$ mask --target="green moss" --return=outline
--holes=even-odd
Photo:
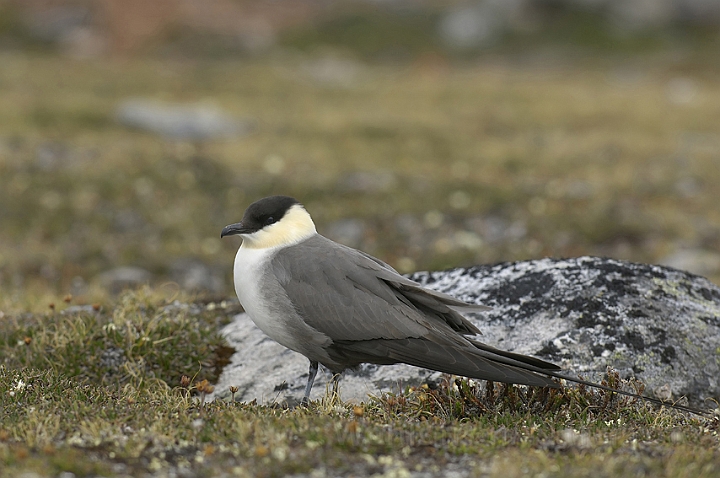
[[[228,353],[227,347],[219,334],[219,326],[230,319],[231,310],[218,308],[216,312],[208,312],[201,304],[191,308],[153,302],[145,292],[139,291],[125,293],[110,313],[103,308],[97,311],[89,307],[33,316],[32,319],[19,320],[14,317],[6,317],[0,324],[0,363],[11,369],[24,369],[51,370],[59,376],[66,376],[78,381],[120,387],[130,383],[139,386],[144,382],[157,380],[172,385],[178,384],[182,375],[193,376],[215,380]]]

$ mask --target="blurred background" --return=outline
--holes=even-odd
[[[145,283],[221,296],[232,295],[231,264],[240,240],[218,238],[223,225],[239,221],[246,205],[269,194],[292,194],[304,203],[324,235],[382,258],[403,272],[553,256],[597,255],[676,266],[720,281],[720,8],[718,0],[347,0],[0,0],[0,303],[73,294],[79,303],[97,301],[130,285]]]

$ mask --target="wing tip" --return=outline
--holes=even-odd
[[[471,304],[467,303],[462,305],[446,305],[451,309],[457,312],[462,313],[479,313],[486,312],[493,309],[493,307],[483,305],[479,304]]]

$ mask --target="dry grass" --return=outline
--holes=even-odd
[[[0,102],[0,222],[0,282],[6,290],[24,290],[22,295],[56,300],[72,290],[73,279],[82,278],[81,300],[88,303],[106,297],[97,274],[119,264],[138,265],[152,272],[158,284],[167,279],[170,263],[179,258],[197,258],[229,277],[234,241],[219,241],[218,230],[239,218],[246,204],[269,193],[290,193],[304,201],[325,233],[340,219],[358,219],[362,228],[354,244],[406,270],[545,256],[604,255],[646,262],[657,261],[681,247],[712,249],[720,248],[720,217],[715,202],[720,173],[717,163],[720,85],[714,66],[674,58],[609,60],[568,64],[491,60],[456,68],[422,61],[403,67],[355,65],[346,80],[313,80],[318,65],[301,57],[283,56],[261,61],[193,61],[149,60],[82,62],[4,53]],[[115,106],[127,97],[151,97],[169,101],[213,101],[234,115],[253,119],[258,127],[251,136],[203,144],[175,143],[120,126],[112,119]]]
[[[719,420],[697,417],[582,388],[558,390],[490,385],[447,377],[438,387],[409,388],[400,393],[383,395],[361,405],[344,403],[332,397],[295,409],[227,401],[203,402],[209,385],[204,377],[213,379],[221,344],[216,325],[225,320],[233,307],[195,303],[184,307],[144,292],[128,293],[99,312],[67,310],[47,315],[18,314],[4,317],[0,349],[0,465],[8,477],[31,471],[46,477],[69,471],[77,476],[199,475],[204,476],[277,476],[300,473],[409,476],[411,472],[440,476],[454,470],[464,474],[516,477],[538,472],[553,476],[619,476],[711,477],[720,475]],[[610,384],[621,385],[616,377],[610,376]]]

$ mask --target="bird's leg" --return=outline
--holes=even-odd
[[[332,378],[332,393],[333,401],[339,399],[339,382],[341,375],[340,373],[334,373],[334,374]]]
[[[309,399],[311,390],[317,373],[319,365],[317,361],[310,360],[309,375],[303,399],[302,398],[301,404],[306,405],[309,403]]]

